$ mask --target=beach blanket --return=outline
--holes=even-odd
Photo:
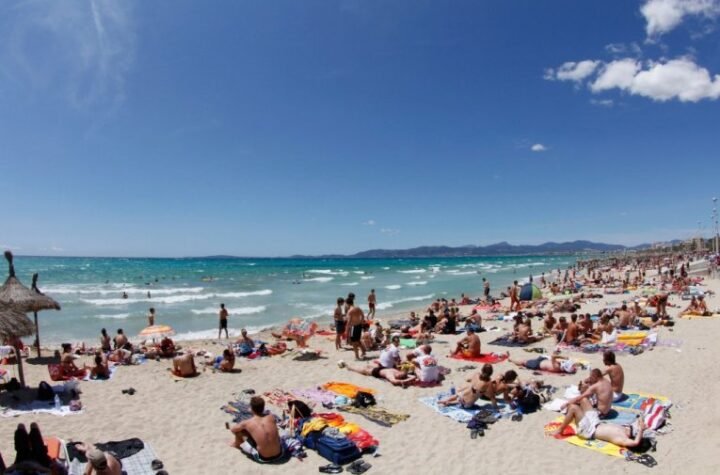
[[[280,408],[285,408],[288,402],[297,399],[294,395],[282,389],[276,388],[263,394],[267,402],[276,406]]]
[[[553,436],[559,440],[563,440],[573,445],[591,450],[615,457],[624,458],[626,450],[616,445],[595,439],[585,440],[575,435],[575,425],[570,425],[564,430],[562,435]],[[544,429],[547,436],[558,429],[562,423],[563,418],[560,417],[545,425]]]
[[[347,405],[349,406],[339,406],[338,409],[344,412],[348,412],[361,415],[368,420],[385,427],[390,427],[408,419],[411,415],[399,413],[392,413],[376,406],[360,407],[356,407]]]
[[[122,464],[123,471],[128,474],[137,475],[155,475],[158,470],[152,470],[152,461],[160,458],[149,444],[143,442],[143,447],[131,455],[124,457],[120,453],[119,458]],[[68,461],[70,466],[68,471],[69,475],[84,475],[87,464],[87,460],[84,456],[80,457],[73,457]],[[106,447],[112,448],[114,444],[120,444],[125,441],[119,442],[110,442],[106,444],[95,444],[99,447],[103,447],[103,450],[111,450]],[[71,444],[67,444],[69,454],[75,452],[71,448]]]
[[[75,411],[71,411],[69,405],[62,405],[59,409],[55,409],[53,401],[44,401],[36,400],[31,402],[19,404],[13,407],[3,408],[0,414],[1,417],[15,417],[30,414],[49,414],[57,416],[63,416],[78,415],[83,413],[82,409]]]
[[[410,349],[415,349],[417,346],[417,341],[414,339],[409,339],[401,338],[400,341],[400,346],[401,348]]]
[[[307,401],[308,405],[311,406],[315,404],[321,405],[326,404],[334,404],[336,394],[319,388],[310,388],[306,389],[294,389],[289,392],[297,398]]]
[[[442,415],[461,423],[467,423],[481,410],[489,410],[501,417],[512,416],[516,411],[511,410],[503,403],[499,402],[498,405],[501,411],[496,411],[490,402],[480,405],[476,404],[470,409],[463,408],[459,405],[451,405],[445,406],[438,404],[438,401],[449,397],[449,393],[444,393],[436,396],[419,398],[419,401]]]
[[[91,373],[89,370],[83,379],[83,381],[90,381],[99,382],[106,381],[113,378],[114,375],[117,370],[118,366],[116,365],[111,365],[113,366],[109,366],[109,371],[110,373],[108,378],[98,378],[92,379],[91,377]]]
[[[354,385],[354,384],[342,382],[331,381],[322,385],[322,389],[353,399],[356,397],[358,392],[363,392],[371,394],[375,394],[377,392],[375,390]]]
[[[522,343],[510,340],[510,337],[500,337],[488,343],[494,345],[510,347],[524,347],[529,345],[529,343]]]
[[[637,392],[631,393],[625,392],[625,398],[612,404],[613,408],[621,410],[637,412],[643,412],[646,407],[654,402],[658,402],[667,407],[672,406],[672,403],[668,397],[646,393]]]
[[[692,320],[701,319],[707,319],[720,318],[720,313],[716,313],[708,316],[697,315],[687,314],[679,315],[679,318],[684,319]]]
[[[472,357],[466,356],[462,353],[452,354],[451,357],[453,359],[476,362],[479,363],[488,363],[492,364],[499,363],[505,361],[509,356],[506,354],[499,355],[495,353],[490,353],[482,354],[478,357]]]
[[[631,425],[637,418],[637,414],[628,411],[622,410],[611,409],[607,417],[603,418],[601,422],[623,425]],[[544,409],[556,412],[563,412],[562,409],[563,405],[567,402],[567,399],[556,398],[542,406]]]

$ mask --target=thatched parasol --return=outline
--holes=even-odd
[[[32,321],[26,316],[26,314],[8,306],[0,304],[0,337],[4,340],[10,340],[25,336],[29,336],[34,334],[35,328]],[[22,360],[18,346],[14,344],[18,368],[18,373],[21,385],[25,387],[24,378],[24,374],[22,366]]]

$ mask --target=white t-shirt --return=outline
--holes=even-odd
[[[379,357],[379,360],[382,367],[387,368],[394,368],[396,364],[400,358],[399,348],[391,344],[382,351]]]
[[[432,355],[427,355],[423,354],[423,355],[416,358],[420,368],[420,373],[419,378],[421,382],[436,382],[439,378],[440,368],[437,364],[437,362]]]

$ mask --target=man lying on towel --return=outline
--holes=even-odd
[[[575,374],[577,369],[575,364],[571,360],[559,358],[559,352],[555,352],[550,358],[543,356],[537,358],[522,360],[517,360],[509,359],[510,362],[518,366],[533,370],[538,370],[555,373],[560,373]]]
[[[355,368],[347,365],[342,361],[338,363],[340,368],[345,368],[351,371],[367,376],[371,376],[380,379],[384,379],[394,385],[405,387],[413,383],[417,380],[417,376],[414,374],[410,374],[406,371],[399,370],[394,368],[384,368],[377,364],[372,364],[363,368]]]
[[[459,341],[455,350],[452,355],[460,354],[468,358],[476,358],[481,356],[481,343],[480,338],[476,335],[474,330],[470,327],[466,327],[466,336]]]
[[[265,414],[265,400],[261,397],[255,396],[250,399],[250,406],[252,414],[251,418],[229,428],[236,438],[229,444],[238,449],[257,462],[262,463],[268,463],[280,460],[285,456],[285,450],[279,434],[275,418],[272,414]]]
[[[645,427],[644,421],[642,417],[638,418],[636,422],[631,426],[625,426],[609,423],[602,423],[597,410],[592,408],[585,410],[582,405],[569,405],[567,413],[561,425],[554,435],[562,435],[566,427],[573,422],[576,424],[576,435],[584,440],[595,439],[600,440],[614,444],[621,447],[630,448],[638,446],[642,438]]]

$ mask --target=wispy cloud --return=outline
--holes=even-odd
[[[533,144],[530,148],[531,151],[536,152],[543,152],[548,150],[548,148],[544,145],[540,143],[535,143],[537,144]]]
[[[380,231],[380,233],[391,236],[395,236],[395,235],[399,234],[400,231],[398,229],[386,228],[381,228]]]
[[[363,225],[368,226],[374,226],[376,223],[376,221],[372,219],[370,219],[362,223]]]
[[[3,8],[4,20],[0,22],[0,31],[5,39],[0,47],[0,77],[5,79],[21,92],[33,97],[44,94],[59,94],[75,108],[87,111],[101,108],[112,112],[125,101],[127,76],[134,62],[136,43],[131,1],[91,0],[66,2],[50,0],[29,0],[16,3],[13,7]]]

